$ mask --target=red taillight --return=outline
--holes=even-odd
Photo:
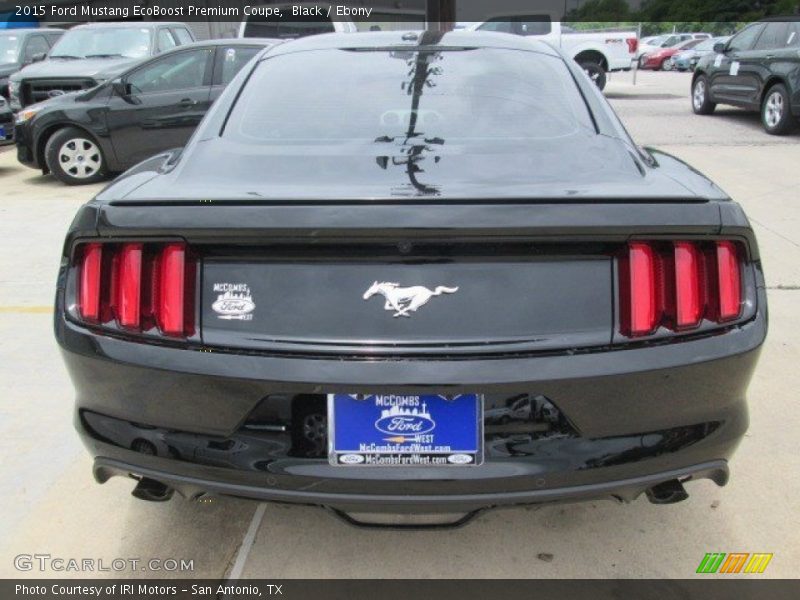
[[[636,38],[628,38],[627,37],[626,42],[628,46],[628,50],[630,54],[634,54],[637,52],[638,48],[639,40]]]
[[[716,252],[717,282],[719,298],[718,311],[718,317],[720,321],[727,321],[737,318],[741,311],[741,288],[740,267],[736,245],[728,241],[719,241],[716,246]]]
[[[116,285],[114,285],[116,296],[114,304],[116,309],[116,317],[121,326],[127,328],[138,328],[140,324],[141,292],[142,282],[142,244],[131,243],[122,245],[116,257]]]
[[[732,241],[704,242],[677,241],[672,243],[635,241],[628,244],[627,251],[620,258],[620,329],[625,336],[633,337],[653,334],[661,325],[674,331],[684,331],[699,327],[705,319],[720,324],[740,317],[742,310],[741,256],[738,245]]]
[[[193,335],[194,309],[193,300],[195,270],[193,262],[188,259],[185,245],[178,243],[161,244],[151,243],[135,243],[109,244],[89,243],[79,249],[78,278],[78,314],[82,320],[111,327],[115,325],[132,332],[185,337]]]
[[[80,265],[80,274],[78,288],[78,309],[82,318],[88,321],[97,322],[100,318],[100,305],[102,254],[102,245],[94,243],[84,245]]]
[[[623,330],[629,335],[634,336],[646,335],[653,332],[657,326],[660,310],[659,304],[658,273],[656,264],[657,258],[652,247],[646,243],[634,242],[629,245],[627,258],[623,261],[623,266],[621,274],[622,284],[622,294],[621,301]]]
[[[156,317],[160,330],[167,335],[182,335],[184,330],[185,275],[185,248],[179,244],[170,244],[164,248],[158,262],[158,289],[156,305]]]
[[[675,295],[675,323],[677,328],[683,329],[697,326],[702,319],[705,307],[702,256],[697,246],[690,242],[675,242],[674,247]]]

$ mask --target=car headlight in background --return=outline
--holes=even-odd
[[[26,122],[33,118],[39,111],[39,109],[32,109],[24,109],[19,111],[16,116],[16,123],[19,124]]]

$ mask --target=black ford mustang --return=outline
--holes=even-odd
[[[697,171],[669,155],[635,146],[604,99],[577,65],[546,45],[502,33],[427,32],[316,36],[267,49],[228,86],[184,149],[154,157],[127,172],[80,210],[66,238],[57,295],[56,334],[77,391],[76,426],[93,456],[96,480],[129,474],[139,480],[133,495],[150,500],[218,494],[326,506],[358,523],[381,524],[404,512],[410,522],[455,523],[488,506],[609,497],[630,501],[644,492],[656,504],[683,500],[685,480],[707,478],[722,486],[728,480],[728,460],[748,426],[745,392],[767,330],[765,291],[756,241],[742,209]]]

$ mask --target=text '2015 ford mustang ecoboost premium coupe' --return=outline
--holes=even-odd
[[[608,497],[631,501],[644,492],[656,504],[683,500],[686,480],[707,478],[722,486],[728,480],[728,461],[749,425],[745,395],[767,328],[765,291],[756,239],[741,208],[707,178],[672,156],[635,146],[601,94],[577,64],[543,43],[506,34],[479,32],[320,35],[267,48],[237,75],[206,116],[184,150],[159,155],[133,168],[80,209],[66,237],[58,286],[55,329],[77,391],[76,426],[93,456],[96,480],[131,475],[139,480],[133,495],[152,500],[212,494],[325,506],[357,524],[454,524],[487,507]]]

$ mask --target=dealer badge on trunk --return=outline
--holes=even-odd
[[[415,311],[422,306],[428,303],[432,297],[444,294],[452,294],[458,291],[459,287],[436,286],[434,290],[422,286],[400,287],[398,283],[384,282],[375,281],[363,295],[363,299],[367,300],[376,294],[381,294],[385,299],[384,310],[393,311],[393,317],[411,317],[410,313]]]
[[[218,296],[216,301],[212,305],[212,310],[217,313],[218,319],[229,320],[239,320],[248,321],[253,319],[252,313],[256,307],[250,290],[248,285],[243,283],[215,283],[212,290],[216,293],[221,292]]]

